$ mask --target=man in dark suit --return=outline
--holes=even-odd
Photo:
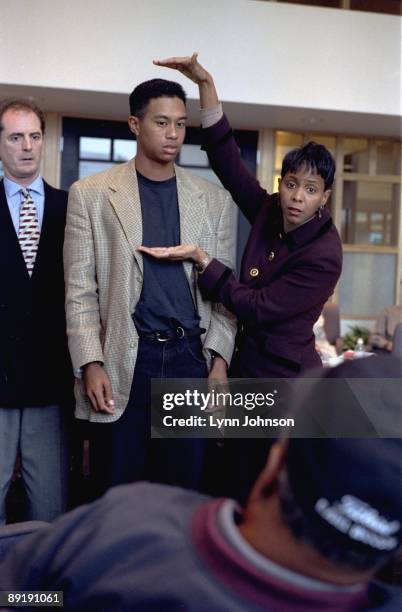
[[[68,398],[71,367],[66,344],[62,253],[67,200],[67,193],[50,187],[39,175],[45,123],[42,111],[29,100],[9,99],[0,103],[0,158],[3,164],[4,178],[0,183],[0,523],[5,521],[5,499],[13,473],[18,451],[21,458],[21,470],[29,504],[28,519],[51,520],[65,511],[68,463],[64,401]]]

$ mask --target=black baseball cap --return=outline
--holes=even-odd
[[[365,429],[361,437],[329,437],[327,429],[325,436],[310,438],[290,438],[286,462],[289,486],[295,502],[301,510],[306,532],[311,534],[320,551],[325,555],[330,549],[341,561],[343,552],[347,550],[347,558],[365,559],[359,566],[375,567],[385,562],[402,544],[402,430],[393,429],[393,437],[384,437],[376,426],[371,430]],[[361,380],[376,384],[375,407],[385,420],[389,417],[387,431],[389,432],[395,415],[401,407],[402,395],[402,360],[390,357],[372,357],[343,364],[337,368],[325,370],[321,373],[321,380],[338,378],[340,385],[334,385],[319,409],[328,413],[326,423],[334,423],[348,411],[348,389],[350,402],[357,402],[363,414],[372,414],[374,408],[369,395],[362,393],[357,399],[352,379],[359,379],[358,388],[362,388]],[[297,399],[295,415],[303,413],[305,432],[307,422],[311,419],[316,424],[317,401],[313,400],[315,386],[319,383],[314,378],[309,394]],[[370,402],[370,410],[366,410],[365,402]]]

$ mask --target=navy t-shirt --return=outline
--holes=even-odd
[[[151,333],[157,331],[164,331],[180,325],[187,329],[198,328],[200,319],[196,310],[182,262],[175,262],[156,259],[143,253],[143,286],[141,296],[134,313],[134,320],[138,331],[145,333]],[[143,223],[143,246],[155,247],[180,245],[180,223],[176,181],[176,177],[163,181],[153,181],[137,173]]]

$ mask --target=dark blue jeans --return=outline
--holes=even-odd
[[[128,404],[120,419],[112,423],[102,423],[90,424],[91,436],[90,444],[91,472],[93,479],[95,496],[102,494],[109,486],[141,480],[148,480],[187,488],[200,489],[203,472],[206,446],[206,439],[151,439],[151,379],[192,378],[207,378],[208,372],[199,336],[173,339],[163,342],[146,338],[140,338],[136,363]]]

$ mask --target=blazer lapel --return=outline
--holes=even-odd
[[[4,261],[8,261],[13,274],[14,274],[17,270],[21,277],[24,277],[26,282],[30,282],[30,279],[22,253],[17,234],[13,224],[7,201],[3,181],[0,181],[0,228],[1,234],[0,243],[0,252],[4,253],[5,258]]]
[[[206,210],[206,203],[203,191],[199,187],[193,180],[191,175],[186,171],[177,166],[175,168],[177,183],[179,212],[180,216],[180,240],[181,244],[198,244],[204,221]],[[191,277],[193,266],[192,262],[184,262],[184,269],[191,287]]]
[[[54,203],[49,193],[49,187],[44,180],[43,182],[44,186],[44,210],[42,224],[35,262],[31,279],[37,276],[42,265],[49,258],[49,253],[46,254],[46,248],[48,245],[48,239],[52,234],[54,226],[54,220],[56,211],[54,207]]]
[[[142,215],[134,159],[127,163],[120,166],[119,169],[110,185],[110,195],[109,200],[115,211],[134,256],[143,274],[143,262],[141,254],[135,249],[142,244]]]

